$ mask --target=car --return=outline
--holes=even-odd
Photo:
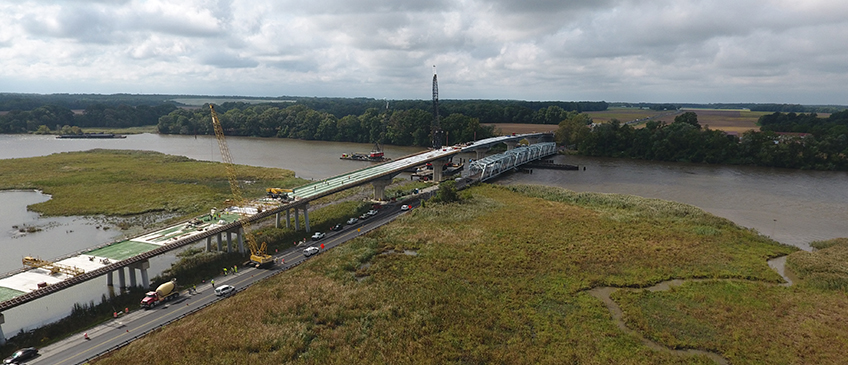
[[[218,296],[226,296],[234,292],[235,290],[234,286],[224,284],[226,285],[222,285],[215,288],[215,295]]]
[[[317,247],[307,247],[307,248],[303,250],[303,254],[305,257],[309,257],[316,254],[320,251]]]
[[[359,218],[361,220],[365,220],[369,218],[370,217],[367,213],[363,213]]]
[[[321,232],[316,232],[311,236],[312,240],[319,240],[325,237],[326,234]]]
[[[401,206],[401,211],[407,211],[411,209],[412,208],[408,205],[405,204]]]
[[[346,224],[350,225],[353,224],[354,224],[359,220],[355,217],[351,217],[353,218],[348,219],[346,223]]]
[[[28,348],[20,349],[4,360],[3,364],[18,364],[33,358],[38,354],[38,350],[32,346]]]
[[[366,214],[368,214],[370,216],[375,216],[378,212],[377,210],[371,209],[373,210],[369,210]]]
[[[343,225],[341,224],[336,224],[330,229],[333,231],[341,231],[343,229]]]

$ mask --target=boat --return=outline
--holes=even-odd
[[[73,134],[59,135],[55,138],[60,139],[83,139],[87,138],[96,139],[125,138],[127,136],[117,134],[107,133],[85,133],[83,134]]]
[[[342,154],[340,159],[349,160],[363,161],[376,162],[384,162],[392,159],[385,157],[381,147],[379,143],[375,143],[374,147],[370,153],[356,153],[358,152]]]

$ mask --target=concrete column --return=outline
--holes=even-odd
[[[5,345],[6,343],[6,339],[4,334],[2,330],[2,324],[4,324],[5,323],[4,316],[1,312],[0,314],[0,346]]]
[[[136,287],[137,285],[135,267],[131,266],[127,267],[127,268],[129,271],[130,287]]]
[[[244,242],[244,232],[243,227],[240,227],[238,233],[237,231],[237,236],[239,247],[239,251],[242,255],[246,253]]]
[[[526,137],[526,138],[530,144],[534,144],[538,142],[540,138],[541,137]]]
[[[211,252],[212,249],[211,236],[210,236],[206,238],[206,252]]]
[[[232,240],[230,231],[228,231],[226,232],[227,242],[227,249],[229,253],[232,253],[233,251]]]
[[[149,265],[149,261],[145,261],[141,262],[138,267],[141,273],[141,277],[142,285],[145,290],[149,289],[150,285],[148,274]]]
[[[124,268],[122,268],[118,269],[119,288],[122,290],[126,288],[126,284]]]
[[[392,179],[380,179],[372,181],[372,185],[374,188],[374,199],[379,201],[385,200],[385,188],[392,183]]]
[[[291,222],[290,213],[290,209],[286,209],[286,228],[290,228]]]
[[[310,228],[308,212],[308,203],[305,203],[303,208],[305,220],[305,229],[308,234],[310,232]]]
[[[223,250],[222,245],[222,237],[221,233],[218,233],[217,236],[217,248],[220,253]]]
[[[113,276],[111,270],[110,272],[106,274],[107,280],[107,285],[108,287],[112,287],[113,285]]]
[[[280,228],[280,214],[279,212],[275,214],[275,228]]]
[[[506,141],[504,142],[507,146],[507,150],[511,150],[515,148],[518,144],[518,141]]]
[[[436,160],[432,162],[433,168],[433,181],[436,182],[440,182],[442,178],[443,168],[443,167],[445,160]]]
[[[485,154],[488,149],[486,148],[481,148],[479,149],[475,149],[476,155],[476,159],[474,160],[478,160],[481,159],[485,157]]]
[[[294,208],[294,215],[295,231],[299,231],[300,227],[299,220],[299,215],[298,208],[296,205]]]

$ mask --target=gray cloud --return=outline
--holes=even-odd
[[[149,84],[148,92],[208,93],[218,87],[229,95],[242,89],[245,94],[355,96],[398,98],[428,98],[433,63],[438,65],[442,93],[448,98],[483,98],[716,102],[737,101],[819,103],[848,103],[843,85],[848,81],[848,43],[848,4],[825,0],[718,0],[709,2],[690,0],[521,0],[398,1],[358,0],[273,1],[265,0],[186,0],[174,3],[163,0],[17,2],[0,0],[0,43],[5,57],[0,76],[7,91],[32,91],[32,85],[45,85],[41,92],[95,92],[99,90],[50,89],[88,79],[91,88],[103,87],[103,92],[136,92],[125,85]],[[213,84],[197,80],[211,71],[217,78]],[[64,75],[62,80],[47,80],[45,75]]]

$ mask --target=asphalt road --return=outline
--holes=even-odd
[[[100,325],[87,331],[88,339],[81,333],[39,350],[40,355],[26,364],[79,364],[124,345],[156,329],[216,302],[228,298],[216,296],[211,285],[207,283],[197,287],[197,293],[189,293],[185,290],[181,291],[180,297],[148,310],[136,310]],[[278,273],[309,259],[302,254],[306,247],[320,247],[324,243],[324,248],[319,254],[391,221],[404,212],[400,210],[401,204],[383,206],[376,216],[345,226],[343,230],[338,232],[328,232],[326,237],[318,241],[311,241],[275,255],[275,258],[282,258],[284,263],[269,269],[258,269],[249,267],[239,268],[238,274],[218,277],[214,278],[216,286],[227,284],[235,287],[237,291],[230,295],[236,295],[254,283]],[[414,206],[418,206],[416,198]]]

